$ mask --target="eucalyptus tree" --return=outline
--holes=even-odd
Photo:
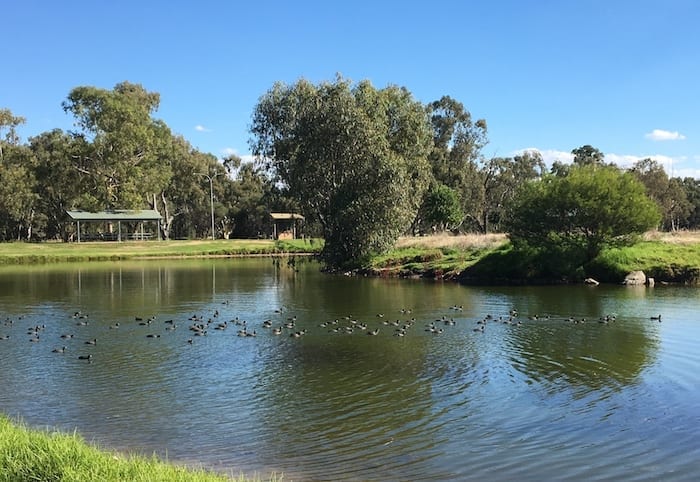
[[[480,219],[475,220],[483,233],[491,232],[491,224],[498,226],[504,215],[506,209],[514,197],[519,186],[531,180],[540,178],[545,173],[545,165],[540,153],[536,151],[527,151],[510,158],[495,157],[485,162],[481,171],[484,197],[480,212]]]
[[[686,177],[678,180],[685,194],[689,204],[689,211],[685,222],[684,227],[688,229],[696,229],[700,228],[700,180],[692,177]]]
[[[630,170],[645,186],[647,194],[659,207],[662,217],[662,228],[669,230],[676,230],[691,213],[692,208],[680,181],[669,178],[662,165],[656,160],[648,158],[637,161]]]
[[[92,197],[105,208],[140,208],[150,201],[154,193],[159,193],[169,180],[169,174],[160,161],[158,152],[169,131],[162,121],[155,120],[152,116],[159,106],[159,94],[146,91],[141,85],[123,82],[116,85],[112,91],[89,86],[83,86],[72,89],[63,105],[65,111],[73,114],[78,133],[85,141],[86,151],[74,158],[74,167],[87,179],[84,185]]]
[[[570,152],[574,155],[573,164],[582,166],[587,165],[600,166],[605,164],[604,155],[600,150],[590,145],[585,145],[574,149]]]
[[[325,82],[315,85],[303,79],[291,85],[277,83],[260,98],[253,115],[251,148],[266,168],[271,170],[299,202],[306,216],[321,225],[325,242],[323,257],[332,266],[355,264],[368,254],[388,249],[411,222],[420,204],[429,179],[430,168],[426,158],[432,146],[431,131],[424,107],[404,88],[392,86],[377,90],[368,80],[354,85],[339,76],[334,82]]]
[[[41,134],[29,139],[29,146],[35,159],[33,169],[36,181],[35,191],[38,196],[38,209],[40,213],[46,220],[45,236],[49,238],[65,238],[65,211],[80,206],[89,207],[91,203],[84,198],[81,177],[80,173],[73,167],[73,160],[86,150],[82,139],[78,139],[59,129],[55,129]]]
[[[458,193],[444,184],[436,184],[429,189],[424,196],[423,202],[418,214],[417,223],[423,225],[423,231],[427,227],[430,232],[456,231],[463,222],[464,216],[461,206],[460,198]]]
[[[5,240],[16,239],[31,239],[37,216],[36,204],[38,199],[35,190],[35,180],[32,168],[32,159],[31,152],[26,145],[22,145],[16,129],[26,121],[23,117],[14,115],[9,109],[0,109],[0,238]]]
[[[448,96],[442,98],[429,104],[427,108],[433,131],[433,146],[428,157],[434,178],[437,182],[450,188],[457,193],[461,201],[461,210],[473,226],[480,229],[481,211],[485,198],[483,173],[479,164],[482,148],[487,144],[487,128],[485,120],[472,121],[470,112],[458,101]]]

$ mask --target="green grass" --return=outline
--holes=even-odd
[[[69,261],[117,260],[164,257],[211,256],[232,256],[258,254],[301,253],[319,253],[323,246],[323,241],[312,239],[277,241],[267,240],[202,240],[180,241],[148,241],[57,243],[50,242],[42,243],[26,243],[20,242],[0,243],[0,264],[27,264]]]
[[[78,434],[64,434],[56,432],[32,430],[21,424],[14,423],[0,415],[0,482],[47,481],[76,482],[94,481],[107,482],[155,482],[162,481],[203,482],[244,481],[261,479],[248,479],[243,476],[229,477],[199,469],[188,468],[166,463],[154,457],[131,456],[102,450],[87,443]],[[282,480],[274,477],[269,480]]]
[[[592,276],[599,276],[602,281],[612,281],[612,279],[619,279],[630,271],[641,270],[648,276],[652,277],[659,281],[687,283],[700,283],[700,244],[677,244],[658,241],[642,241],[631,246],[622,248],[611,248],[606,250],[590,265],[589,270]]]
[[[533,252],[516,251],[505,238],[491,243],[482,243],[472,240],[468,243],[456,244],[452,241],[442,247],[434,240],[427,240],[419,244],[403,244],[385,254],[375,256],[366,263],[361,271],[378,276],[420,276],[449,279],[458,278],[465,282],[486,283],[546,283],[566,281],[581,281],[585,277],[593,277],[602,282],[618,283],[631,271],[641,270],[659,282],[700,284],[700,243],[695,239],[680,243],[664,239],[642,241],[627,247],[606,249],[593,262],[572,272],[564,273],[557,271],[566,265],[566,260]]]

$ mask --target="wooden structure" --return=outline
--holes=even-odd
[[[297,221],[303,221],[304,219],[303,215],[292,213],[270,213],[273,223],[273,239],[296,239],[297,232]]]
[[[67,211],[69,218],[77,223],[77,242],[81,242],[81,223],[107,223],[107,230],[95,239],[121,241],[125,239],[144,240],[153,238],[153,234],[144,231],[144,222],[156,222],[156,239],[161,240],[160,231],[160,222],[162,218],[158,211],[154,210],[109,210],[105,211],[94,212],[82,211]],[[122,222],[138,223],[139,229],[131,233],[122,233]],[[114,231],[114,226],[115,222],[117,227],[116,234]]]

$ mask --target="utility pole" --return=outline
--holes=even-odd
[[[200,173],[195,174],[206,177],[209,181],[210,187],[210,201],[211,223],[211,236],[212,240],[215,240],[215,229],[214,208],[213,185],[213,179],[217,177],[221,173],[217,173],[212,176],[212,175]]]

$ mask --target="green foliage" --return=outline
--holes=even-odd
[[[75,168],[86,177],[82,186],[86,192],[90,192],[103,208],[142,208],[149,198],[148,194],[160,192],[171,175],[160,161],[158,154],[170,140],[171,134],[167,126],[151,117],[159,106],[159,94],[146,91],[141,85],[121,82],[111,91],[89,86],[75,87],[63,104],[64,110],[73,114],[85,140],[85,151],[76,159]]]
[[[458,194],[463,214],[474,224],[478,225],[482,217],[482,210],[485,200],[483,176],[478,163],[481,150],[487,142],[487,128],[486,121],[482,119],[473,122],[470,114],[463,104],[448,96],[442,98],[429,104],[427,108],[433,132],[433,145],[428,157],[434,182],[447,186]]]
[[[655,204],[645,195],[644,187],[629,173],[625,173],[613,167],[601,167],[593,165],[573,166],[567,176],[548,175],[541,180],[528,183],[521,189],[512,206],[507,225],[512,241],[516,247],[528,246],[567,260],[566,271],[571,272],[572,267],[581,266],[595,258],[605,246],[629,241],[630,236],[641,233],[657,224],[659,220],[659,214]]]
[[[427,192],[421,208],[422,213],[423,223],[432,227],[432,231],[443,231],[453,229],[460,225],[464,216],[462,210],[459,195],[452,189],[445,185],[439,184]]]
[[[640,182],[645,186],[647,194],[657,205],[662,215],[662,227],[673,231],[686,222],[692,211],[692,206],[688,199],[683,183],[680,179],[669,179],[660,162],[647,158],[635,163],[631,171]]]
[[[346,80],[338,77],[335,82],[314,85],[303,79],[290,86],[278,82],[261,98],[255,109],[251,131],[254,136],[252,146],[254,153],[264,160],[265,164],[285,185],[290,195],[298,201],[308,219],[320,224],[326,242],[322,257],[332,266],[352,264],[374,252],[381,252],[389,248],[414,217],[428,182],[429,169],[425,159],[430,148],[430,130],[424,110],[406,89],[393,86],[377,90],[367,80],[353,86]]]

